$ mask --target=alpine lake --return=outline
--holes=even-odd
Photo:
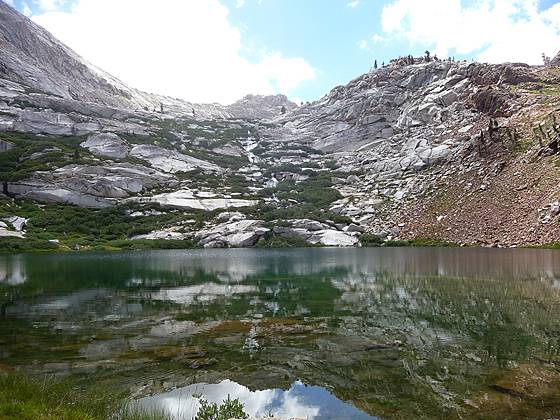
[[[228,396],[241,399],[250,415],[313,419],[522,418],[551,418],[560,416],[560,251],[539,249],[430,248],[365,248],[343,249],[309,249],[267,250],[251,249],[0,255],[0,367],[18,370],[32,376],[72,377],[85,387],[124,388],[131,390],[134,404],[149,410],[162,410],[177,419],[192,419],[197,394],[218,403]]]

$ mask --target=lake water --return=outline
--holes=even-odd
[[[357,249],[248,250],[207,250],[116,253],[0,255],[0,365],[21,368],[33,374],[71,375],[97,386],[125,386],[132,390],[139,406],[166,410],[177,418],[190,419],[196,407],[195,393],[217,402],[229,395],[242,400],[251,415],[297,416],[312,419],[431,418],[552,418],[560,412],[560,252],[551,250],[513,250],[461,248],[365,248]]]

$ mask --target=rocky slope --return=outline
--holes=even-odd
[[[298,107],[282,95],[267,97],[249,95],[231,106],[197,104],[140,92],[93,67],[36,25],[0,1],[0,177],[5,197],[0,203],[0,236],[49,241],[69,248],[124,241],[174,240],[210,247],[303,245],[350,246],[400,239],[426,239],[469,244],[520,245],[552,243],[560,241],[558,174],[558,112],[560,108],[560,70],[555,67],[532,67],[522,64],[489,65],[478,63],[400,59],[338,87],[318,101]],[[107,229],[63,226],[65,214],[74,214],[69,220],[110,220]],[[17,228],[9,221],[14,217],[28,219]]]
[[[177,114],[194,113],[203,118],[228,118],[236,116],[255,118],[268,117],[284,105],[291,108],[295,105],[284,97],[256,98],[258,105],[250,98],[227,107],[215,104],[196,104],[174,98],[143,92],[128,86],[116,78],[87,62],[41,27],[5,3],[0,1],[0,78],[10,80],[24,86],[26,92],[44,93],[58,98],[102,105],[114,108],[139,109],[150,111],[163,109],[168,113]]]

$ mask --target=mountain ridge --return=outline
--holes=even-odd
[[[168,96],[143,92],[129,86],[117,78],[89,63],[39,25],[2,1],[0,7],[0,77],[22,84],[37,91],[67,99],[95,103],[116,108],[159,110],[162,105],[170,112],[179,113],[190,113],[194,110],[205,117],[222,118],[235,116],[231,110],[236,109],[248,116],[248,111],[236,103],[229,106],[214,104],[198,104]],[[267,116],[271,114],[270,109],[261,110],[252,104],[251,117],[262,117],[262,112]],[[294,104],[283,97],[279,107],[283,105],[293,108]],[[277,97],[271,97],[272,101],[278,102]],[[261,99],[260,106],[267,104]]]
[[[61,247],[131,246],[149,241],[175,241],[207,247],[276,246],[312,245],[339,246],[377,245],[397,240],[500,246],[538,245],[560,242],[560,198],[558,152],[560,109],[560,69],[553,66],[531,66],[521,63],[490,64],[421,58],[401,58],[334,88],[320,100],[297,107],[282,95],[268,96],[250,95],[229,106],[199,104],[137,91],[107,77],[104,83],[80,58],[41,28],[0,2],[0,22],[16,15],[15,35],[0,29],[0,41],[12,47],[0,50],[0,142],[0,179],[7,197],[0,205],[0,216],[25,218],[28,225],[26,233],[9,224],[0,228],[0,236],[59,241]],[[104,216],[116,221],[111,228],[69,233],[61,212],[88,221]],[[60,218],[64,222],[45,221],[23,204],[29,201],[41,204],[51,219]],[[69,78],[76,91],[59,90]],[[55,70],[58,63],[67,63],[66,76]]]

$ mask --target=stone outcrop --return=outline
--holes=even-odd
[[[249,200],[226,197],[219,197],[205,198],[203,194],[197,193],[193,191],[183,189],[167,193],[157,194],[152,196],[135,198],[134,201],[145,203],[156,203],[162,206],[168,207],[199,210],[212,211],[220,209],[236,208],[249,207],[258,204],[258,200]]]
[[[252,119],[268,119],[280,116],[282,112],[286,113],[297,108],[297,105],[289,100],[285,95],[272,95],[268,96],[256,95],[248,95],[227,107],[228,111],[237,118]]]
[[[15,230],[9,229],[9,227],[5,222],[1,221],[0,222],[0,238],[6,237],[23,239],[25,237],[25,233],[20,230]]]
[[[135,145],[130,152],[130,156],[145,160],[153,167],[167,173],[186,172],[196,169],[200,169],[204,171],[220,172],[221,168],[216,165],[173,150],[166,149],[153,145]]]
[[[135,90],[89,64],[28,19],[0,1],[0,132],[17,133],[0,139],[0,152],[18,156],[15,168],[4,171],[3,192],[12,198],[99,208],[128,203],[137,217],[173,212],[192,218],[193,213],[206,215],[203,228],[193,229],[180,220],[134,239],[195,239],[205,246],[252,246],[275,237],[328,246],[357,246],[364,232],[388,239],[413,238],[419,235],[469,242],[465,226],[483,236],[457,207],[470,208],[470,214],[499,213],[498,205],[542,210],[536,215],[525,213],[511,221],[532,220],[525,230],[537,241],[560,241],[560,228],[556,236],[557,202],[555,167],[548,160],[558,156],[558,82],[553,69],[516,63],[489,64],[404,58],[358,77],[344,86],[337,86],[321,99],[298,107],[282,95],[270,96],[249,95],[230,106],[197,104]],[[515,187],[528,192],[533,184],[547,187],[514,203],[506,199],[513,194],[492,186],[493,182],[506,187],[515,178],[540,172],[540,178]],[[17,235],[19,231],[6,220],[5,235]],[[504,227],[494,221],[491,236]],[[512,167],[509,181],[499,175]],[[515,212],[502,212],[502,219]],[[216,217],[218,210],[229,210]]]
[[[560,52],[559,52],[551,59],[550,64],[550,65],[556,67],[560,67]]]
[[[88,149],[92,154],[118,159],[123,159],[129,154],[129,146],[127,142],[122,139],[117,135],[113,133],[100,133],[98,134],[90,135],[85,142],[81,143],[81,147]]]
[[[355,232],[338,230],[333,226],[310,220],[292,220],[289,227],[283,226],[276,226],[272,229],[275,235],[286,238],[296,238],[301,239],[313,245],[319,245],[335,247],[340,247],[355,246],[359,245],[359,233]]]
[[[265,239],[270,234],[270,229],[265,227],[263,221],[246,219],[247,220],[230,221],[219,224],[210,229],[200,231],[194,236],[202,246],[210,248],[237,247],[250,247],[256,245],[261,239]]]
[[[72,165],[61,168],[51,172],[36,172],[31,178],[7,183],[7,192],[15,197],[53,203],[67,203],[85,207],[100,208],[114,205],[116,201],[140,193],[146,189],[152,188],[158,185],[168,185],[173,179],[168,175],[147,167],[125,163],[121,163],[108,166],[92,166]]]

